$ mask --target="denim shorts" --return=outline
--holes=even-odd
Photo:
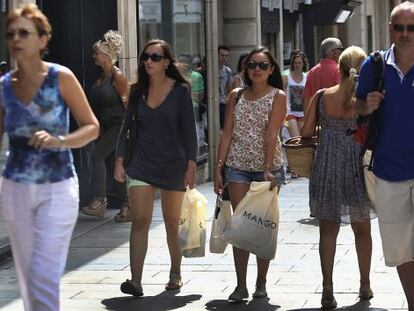
[[[262,171],[255,172],[245,171],[230,167],[226,166],[224,171],[225,177],[225,184],[232,183],[244,183],[259,182],[264,181],[264,172]],[[276,182],[279,187],[282,181],[282,172],[283,168],[272,171],[272,173],[276,178]]]

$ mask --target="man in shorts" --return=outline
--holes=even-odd
[[[357,110],[360,115],[368,115],[377,110],[378,136],[375,146],[374,160],[373,164],[376,177],[376,184],[375,199],[383,247],[385,265],[397,267],[398,274],[407,299],[409,311],[414,311],[414,140],[412,136],[414,132],[414,124],[413,119],[414,109],[414,4],[407,1],[395,6],[391,13],[389,27],[390,37],[393,43],[390,49],[384,52],[385,67],[384,76],[384,92],[374,92],[373,63],[370,57],[365,61],[361,69],[356,95],[357,99]]]

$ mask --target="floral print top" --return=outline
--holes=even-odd
[[[237,103],[235,107],[233,121],[233,134],[228,156],[225,164],[230,167],[245,171],[254,172],[263,172],[265,151],[265,144],[264,140],[265,134],[271,113],[273,105],[274,98],[278,92],[278,89],[274,88],[264,96],[255,100],[248,100],[242,95]],[[273,163],[274,169],[278,169],[282,166],[281,149],[281,143],[279,137],[277,141]]]
[[[41,184],[61,181],[75,176],[72,153],[68,148],[56,149],[37,149],[27,144],[34,131],[44,130],[55,136],[68,134],[69,125],[69,110],[60,93],[58,77],[59,65],[51,63],[46,63],[49,67],[48,72],[42,84],[33,99],[27,103],[20,101],[16,96],[13,89],[13,79],[12,72],[7,73],[0,81],[2,85],[1,92],[4,115],[4,126],[9,138],[9,152],[3,176],[8,179],[21,183],[30,183]]]

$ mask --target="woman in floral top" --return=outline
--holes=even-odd
[[[247,55],[244,72],[244,77],[246,85],[245,89],[236,89],[231,92],[228,99],[225,124],[220,141],[215,170],[215,192],[220,193],[223,188],[223,169],[233,208],[235,208],[249,190],[250,183],[254,181],[275,181],[282,165],[281,150],[281,145],[278,134],[286,114],[286,98],[282,88],[282,80],[279,67],[270,52],[265,48],[256,48]],[[229,297],[230,301],[242,302],[248,296],[246,281],[247,267],[249,255],[248,251],[233,247],[234,258],[237,277],[237,287]],[[258,270],[256,285],[256,290],[253,295],[254,299],[267,297],[266,286],[266,276],[269,265],[269,260],[257,258]]]

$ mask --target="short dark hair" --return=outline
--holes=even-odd
[[[230,51],[230,48],[226,45],[219,45],[218,48],[218,50],[223,50]]]

